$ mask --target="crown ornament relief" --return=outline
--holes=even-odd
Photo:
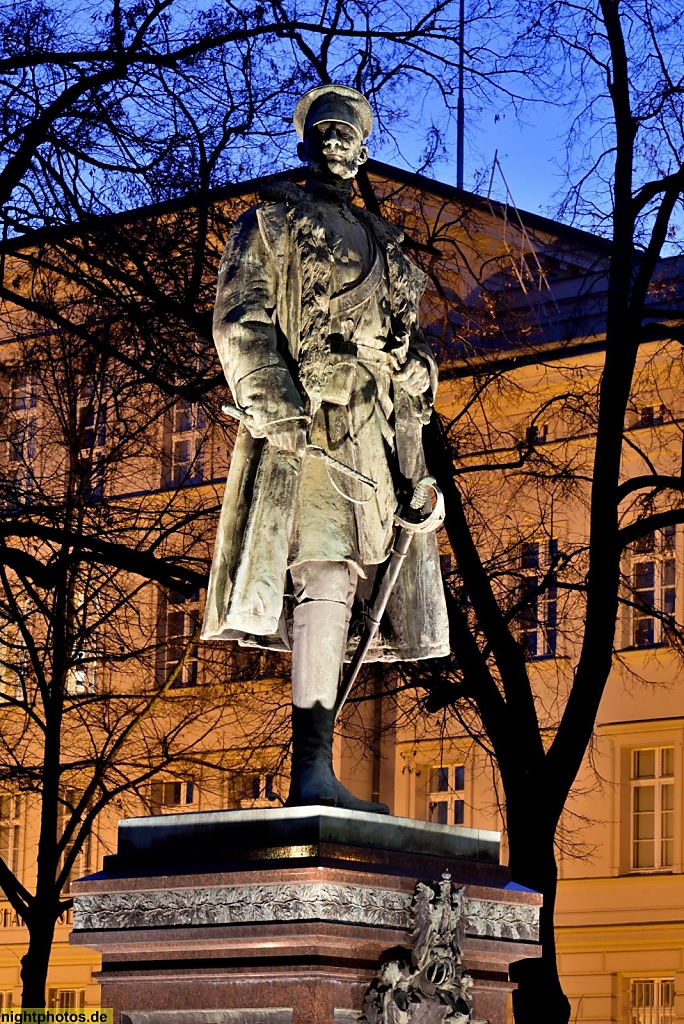
[[[420,882],[416,884],[412,903],[410,932],[412,945],[410,950],[392,950],[393,957],[382,964],[365,997],[359,1024],[468,1024],[471,1020],[472,1001],[471,994],[473,979],[463,964],[462,951],[466,921],[463,902],[464,886],[453,888],[450,872],[444,871],[440,882],[430,885]]]

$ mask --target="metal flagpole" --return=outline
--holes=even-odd
[[[459,74],[457,120],[457,187],[462,190],[464,186],[464,64],[465,0],[460,0],[459,45]]]

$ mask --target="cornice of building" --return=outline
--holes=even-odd
[[[133,223],[189,209],[195,206],[211,206],[226,200],[257,194],[267,186],[279,181],[303,182],[306,173],[304,167],[299,167],[217,187],[204,194],[190,192],[167,200],[113,213],[88,217],[72,224],[40,228],[17,237],[6,239],[0,248],[5,252],[19,251],[52,240],[74,236],[109,225]],[[503,203],[414,172],[371,159],[365,165],[370,176],[391,181],[482,212],[504,220],[510,207]],[[579,243],[603,255],[607,254],[610,247],[609,239],[526,210],[517,210],[525,226],[552,236]]]

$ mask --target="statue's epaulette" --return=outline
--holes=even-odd
[[[404,232],[400,227],[389,222],[378,216],[366,209],[354,206],[354,212],[362,221],[366,221],[367,225],[381,244],[400,244],[404,237]]]
[[[294,183],[285,181],[286,182],[274,182],[263,187],[259,192],[259,198],[266,202],[284,203],[288,206],[293,207],[300,207],[308,204],[308,196],[304,189],[300,186]]]

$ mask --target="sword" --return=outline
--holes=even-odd
[[[340,462],[333,457],[320,446],[308,443],[305,450],[313,457],[320,459],[331,468],[340,473],[370,487],[376,492],[378,485],[374,480],[358,471]],[[245,414],[238,408],[230,404],[224,404],[221,408],[225,414],[241,421],[247,420]]]
[[[395,514],[394,520],[398,527],[392,551],[373,606],[367,617],[362,636],[339,687],[335,707],[335,713],[337,718],[355,683],[369,648],[378,630],[392,591],[414,535],[418,532],[432,532],[440,526],[445,516],[444,499],[434,477],[428,475],[416,485],[410,504],[404,515]],[[435,504],[430,513],[423,515],[422,510],[431,490],[435,495]]]

